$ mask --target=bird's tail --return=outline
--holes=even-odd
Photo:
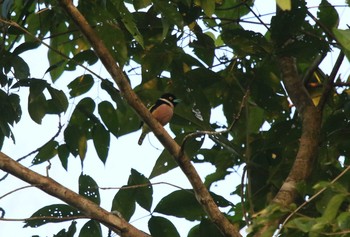
[[[145,138],[147,134],[148,133],[143,132],[142,133],[139,138],[138,143],[140,145],[142,145],[143,141]]]

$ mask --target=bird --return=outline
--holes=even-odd
[[[149,108],[150,112],[159,123],[163,126],[165,126],[171,119],[172,118],[175,106],[181,101],[172,94],[170,93],[166,93],[161,96],[161,97],[157,99],[156,103],[152,106]],[[143,141],[147,134],[151,131],[149,127],[145,123],[141,122],[142,132],[139,138],[138,143],[140,145],[142,145]]]

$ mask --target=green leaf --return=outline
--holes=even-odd
[[[115,4],[117,8],[121,18],[121,20],[126,28],[134,39],[142,46],[140,47],[144,47],[143,37],[140,33],[134,20],[133,16],[126,7],[122,1],[117,1],[113,4]]]
[[[153,4],[154,4],[156,10],[161,12],[162,13],[162,17],[166,19],[169,23],[176,25],[178,28],[182,29],[184,24],[183,18],[181,14],[178,12],[177,8],[178,7],[170,2],[168,2],[160,0],[153,0]]]
[[[197,32],[199,33],[196,33],[197,40],[194,40],[189,46],[193,48],[195,54],[209,66],[212,66],[214,59],[215,51],[215,47],[214,40],[208,35],[200,32],[201,33]]]
[[[29,67],[25,61],[20,57],[16,55],[12,55],[10,58],[10,63],[11,63],[14,70],[14,74],[15,78],[20,79],[25,79],[29,77],[30,75],[30,71]]]
[[[14,49],[13,54],[18,55],[29,50],[35,49],[39,47],[41,44],[40,42],[36,41],[29,41],[25,42],[21,44]]]
[[[169,171],[178,166],[174,159],[166,149],[165,148],[158,158],[153,168],[149,178],[153,178]],[[190,157],[196,153],[200,148],[202,146],[204,139],[198,139],[200,140],[194,139],[189,139],[186,144],[186,148],[185,149],[188,156]],[[175,141],[180,144],[185,136],[187,134],[181,134],[175,138]]]
[[[333,5],[332,5],[326,0],[322,0],[321,4],[319,6],[319,10],[317,13],[320,23],[321,22],[323,27],[327,27],[330,30],[337,27],[339,23],[339,16],[336,10]]]
[[[96,182],[91,177],[87,175],[81,174],[79,178],[79,194],[85,197],[98,205],[100,205],[100,199],[99,188]]]
[[[152,1],[150,0],[133,0],[133,5],[136,11],[141,10],[139,9],[145,8],[152,4]]]
[[[110,143],[110,133],[106,130],[102,124],[98,123],[93,127],[92,133],[92,137],[95,148],[98,155],[101,161],[105,164],[108,154]]]
[[[39,124],[41,124],[42,120],[46,113],[46,106],[47,108],[46,98],[44,94],[42,93],[36,94],[32,94],[34,93],[30,92],[28,100],[28,111],[30,116],[33,121]]]
[[[81,137],[86,137],[82,130],[76,125],[71,125],[71,124],[67,126],[64,132],[64,139],[69,150],[73,156],[77,156],[79,153],[79,141],[83,138]]]
[[[149,229],[152,236],[153,237],[180,237],[180,236],[174,225],[173,226],[172,222],[167,219],[162,217],[152,216],[149,221],[148,224]]]
[[[162,214],[175,216],[178,217],[185,218],[190,221],[199,220],[206,214],[196,199],[194,194],[192,190],[179,190],[171,193],[160,201],[154,210],[154,211]]]
[[[70,90],[69,94],[70,92],[71,97],[75,97],[85,93],[91,89],[94,84],[94,80],[91,74],[85,74],[83,75],[78,77],[68,84],[68,87]]]
[[[47,100],[47,111],[45,112],[52,114],[59,114],[66,111],[68,107],[68,100],[65,94],[62,90],[58,90],[48,85],[47,88],[51,96],[51,99]]]
[[[52,140],[48,142],[40,148],[38,153],[32,161],[32,165],[36,165],[44,162],[50,159],[56,155],[57,154],[58,142],[53,140]]]
[[[312,227],[316,222],[316,220],[308,217],[297,217],[299,218],[294,218],[294,219],[288,222],[287,221],[286,227],[289,228],[295,228],[305,233],[306,233],[310,232]]]
[[[135,189],[128,189],[127,186],[123,186],[117,193],[113,198],[111,211],[115,211],[119,213],[126,221],[129,221],[132,215],[134,214],[136,206],[135,201]]]
[[[91,220],[84,224],[84,225],[81,229],[78,237],[102,237],[102,233],[100,223],[94,220]]]
[[[204,217],[201,221],[201,222],[199,225],[199,229],[200,237],[211,237],[213,236],[218,237],[222,237],[224,236],[219,230],[216,226],[216,225],[212,223],[209,219],[205,218]]]
[[[95,52],[89,49],[81,52],[80,52],[73,57],[66,65],[66,70],[75,70],[77,65],[80,64],[84,64],[85,61],[88,65],[92,65],[94,64],[98,61],[98,57],[96,56]]]
[[[333,32],[337,40],[340,44],[345,54],[349,61],[350,61],[350,30],[348,29],[346,30],[336,29],[334,27]]]
[[[64,204],[52,204],[54,205],[49,205],[42,208],[35,212],[31,217],[47,217],[42,219],[38,219],[26,220],[25,223],[24,227],[36,227],[49,223],[54,223],[67,221],[61,218],[68,217],[79,217],[83,216],[80,211],[68,205]]]
[[[292,6],[291,0],[276,0],[276,2],[279,7],[280,8],[282,8],[280,9],[284,11],[288,10],[287,11],[291,10],[291,4]]]
[[[77,222],[76,221],[72,221],[72,222],[67,231],[64,229],[63,229],[60,231],[55,235],[52,237],[74,237],[74,235],[76,231],[76,226]],[[34,235],[33,237],[35,237]]]
[[[55,26],[50,28],[50,33],[56,37],[50,37],[50,45],[52,49],[55,49],[55,51],[51,50],[48,51],[48,58],[50,66],[48,70],[45,72],[50,72],[50,75],[53,82],[54,82],[61,76],[64,71],[66,62],[64,58],[63,58],[61,54],[66,55],[68,59],[68,57],[71,52],[72,47],[74,47],[74,44],[66,44],[72,40],[69,38],[72,34],[62,34],[62,32],[66,32],[69,31],[65,22],[61,21],[56,23]],[[59,55],[56,51],[60,51]]]
[[[70,153],[68,148],[66,144],[64,144],[60,145],[57,149],[58,155],[62,165],[65,170],[67,170],[68,166],[68,158]]]
[[[135,200],[140,206],[149,211],[150,211],[152,205],[153,197],[153,190],[152,186],[150,182],[144,175],[133,169],[131,171],[131,175],[129,176],[128,185],[130,186],[134,186],[147,184],[147,186],[135,188],[134,192],[135,196]]]
[[[117,137],[118,137],[119,126],[118,123],[119,123],[115,108],[113,106],[110,102],[106,101],[102,101],[98,106],[98,110],[100,117],[101,115],[102,120],[110,132]]]
[[[341,205],[346,197],[346,194],[336,194],[331,198],[327,204],[327,206],[323,213],[322,217],[318,219],[321,221],[327,223],[331,222],[337,215],[339,209]]]
[[[343,230],[349,230],[350,228],[350,213],[348,212],[342,212],[342,214],[341,212],[337,218],[337,223],[340,229]]]
[[[216,1],[214,0],[200,0],[201,7],[203,8],[205,14],[209,17],[211,17],[215,11],[215,5]]]

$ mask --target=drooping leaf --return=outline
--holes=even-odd
[[[102,124],[98,123],[93,127],[92,133],[92,137],[95,148],[98,155],[100,159],[103,163],[105,163],[107,158],[110,144],[110,133],[106,130]]]
[[[120,189],[113,198],[111,211],[115,211],[119,213],[126,221],[129,221],[131,217],[134,213],[136,208],[135,199],[135,189],[131,188],[132,189],[126,188],[128,186],[124,186],[125,188]]]
[[[135,200],[140,206],[149,211],[150,211],[152,205],[153,197],[153,190],[152,186],[149,181],[145,176],[134,169],[132,169],[129,177],[128,184],[129,186],[146,185],[144,186],[135,188],[134,192],[135,196]]]
[[[53,140],[52,140],[48,142],[40,148],[38,153],[32,161],[32,164],[35,165],[42,163],[50,159],[56,155],[57,154],[58,142]]]
[[[83,227],[82,227],[78,236],[79,237],[102,237],[102,232],[101,228],[100,223],[94,220],[89,220],[91,221],[86,222]]]
[[[66,144],[61,144],[63,145],[58,146],[57,150],[58,154],[58,156],[64,169],[67,170],[68,166],[68,158],[70,153],[68,148]]]
[[[17,79],[25,79],[29,77],[30,75],[30,70],[28,65],[21,57],[16,55],[12,55],[12,57],[10,57],[10,61],[14,70],[14,74]]]
[[[194,194],[192,190],[179,190],[171,193],[160,201],[155,208],[154,211],[162,214],[175,216],[178,217],[185,218],[190,221],[199,220],[206,214],[196,199]]]
[[[328,28],[330,30],[337,27],[339,23],[339,16],[333,5],[332,5],[326,0],[322,0],[320,5],[319,6],[319,10],[317,14],[318,17],[323,26]]]
[[[162,217],[152,216],[149,221],[148,224],[149,229],[152,236],[155,237],[180,237],[179,233],[178,232],[172,222],[167,219]]]
[[[66,217],[77,217],[84,216],[78,210],[68,205],[64,204],[52,204],[54,205],[49,205],[44,207],[33,213],[31,217],[47,217],[44,219],[34,219],[25,221],[25,223],[24,227],[36,227],[49,223],[53,223],[67,221],[61,218]]]
[[[100,199],[99,188],[96,182],[91,177],[87,175],[81,174],[79,178],[79,194],[85,197],[91,201],[99,205],[101,200]]]
[[[91,74],[85,74],[83,75],[78,77],[68,84],[68,87],[70,90],[69,94],[70,92],[71,97],[75,97],[85,93],[91,89],[94,84],[94,80]]]
[[[119,128],[119,123],[115,108],[113,106],[110,102],[106,101],[102,101],[98,106],[98,110],[100,117],[101,115],[102,120],[108,129],[114,136],[118,136]]]
[[[47,88],[51,96],[51,99],[47,100],[47,110],[46,112],[50,114],[59,114],[66,111],[68,107],[68,100],[65,94],[62,90],[58,90],[50,86],[47,87]]]
[[[76,221],[72,221],[72,222],[67,231],[64,229],[63,229],[56,234],[52,236],[54,237],[74,237],[74,235],[76,231],[76,226],[77,222]]]
[[[350,61],[350,31],[349,29],[345,30],[337,29],[333,29],[333,32],[336,38],[340,44],[343,49],[344,52],[349,61]]]
[[[177,167],[177,164],[174,159],[167,150],[164,150],[158,158],[153,168],[149,178],[153,178],[167,172],[172,169]],[[186,149],[185,149],[188,156],[190,157],[196,153],[200,148],[201,147],[204,140],[205,139],[189,139],[186,144]],[[174,139],[179,143],[181,143],[185,135],[186,134],[182,134],[178,136]]]

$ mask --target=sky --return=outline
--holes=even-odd
[[[137,143],[140,130],[117,139],[111,135],[111,144],[108,158],[105,165],[99,160],[93,148],[93,144],[89,143],[87,156],[84,161],[84,166],[82,170],[80,159],[69,157],[68,171],[64,170],[57,157],[51,160],[52,165],[49,174],[51,178],[74,191],[78,191],[78,178],[81,172],[90,176],[97,182],[100,187],[120,187],[126,184],[132,168],[148,177],[163,148],[152,134],[147,137],[141,147]],[[58,122],[57,116],[50,115],[45,117],[41,126],[35,124],[30,118],[26,110],[23,110],[22,120],[13,129],[16,140],[15,145],[10,139],[5,141],[2,152],[16,160],[41,146],[57,132]],[[61,201],[46,194],[35,188],[27,188],[0,199],[0,207],[5,209],[7,218],[27,218],[41,207],[51,204],[62,203]],[[0,236],[13,236],[22,237],[34,235],[51,236],[64,228],[68,228],[70,221],[59,225],[50,224],[37,228],[22,228],[24,222],[14,221],[8,222],[0,221]],[[39,53],[37,50],[21,55],[30,66],[32,77],[49,79],[49,75],[43,75],[49,66],[46,56],[46,49],[41,47]],[[230,175],[223,181],[215,184],[212,190],[234,203],[239,202],[238,198],[229,194],[241,180],[241,170]],[[177,168],[161,176],[152,179],[151,183],[166,182],[186,188],[191,188],[189,182],[181,171]],[[27,186],[27,184],[9,175],[6,180],[0,183],[0,197],[5,194],[19,187]],[[147,222],[150,214],[138,208],[130,223],[143,230],[148,231]],[[177,189],[165,184],[153,185],[154,194],[153,209],[162,197]],[[271,0],[256,0],[255,10],[262,15],[273,11],[275,2]],[[189,229],[196,223],[189,223],[181,219],[166,216],[175,224],[181,236],[187,236]],[[101,206],[110,211],[112,200],[117,190],[100,190],[101,200]],[[55,88],[60,88],[76,77],[85,73],[82,68],[72,73],[66,73],[54,84]],[[195,167],[202,178],[214,171],[214,167],[206,164],[196,164]],[[97,100],[103,100],[105,95],[98,88],[93,88],[88,95]],[[91,68],[95,72],[105,78],[111,78],[99,63]],[[212,122],[226,123],[219,109],[213,112]],[[47,163],[31,167],[31,169],[45,176]],[[26,108],[28,92],[24,89],[20,89],[22,108]],[[322,66],[327,69],[335,62],[337,54],[333,55]],[[343,76],[348,76],[350,71],[350,65],[342,65],[341,71]],[[22,164],[29,167],[33,156],[24,160]],[[140,82],[140,78],[133,77],[132,82],[135,87]],[[72,105],[63,118],[67,119],[72,114]],[[310,6],[317,6],[319,1],[308,1]],[[344,1],[329,1],[336,4],[344,4]],[[340,16],[347,15],[340,8],[339,12]],[[87,221],[79,221],[78,229]],[[71,105],[77,104],[78,100],[70,100]],[[342,24],[350,24],[350,22],[346,22],[343,17]],[[210,147],[211,143],[206,141],[206,146]],[[4,172],[0,172],[1,178]]]

